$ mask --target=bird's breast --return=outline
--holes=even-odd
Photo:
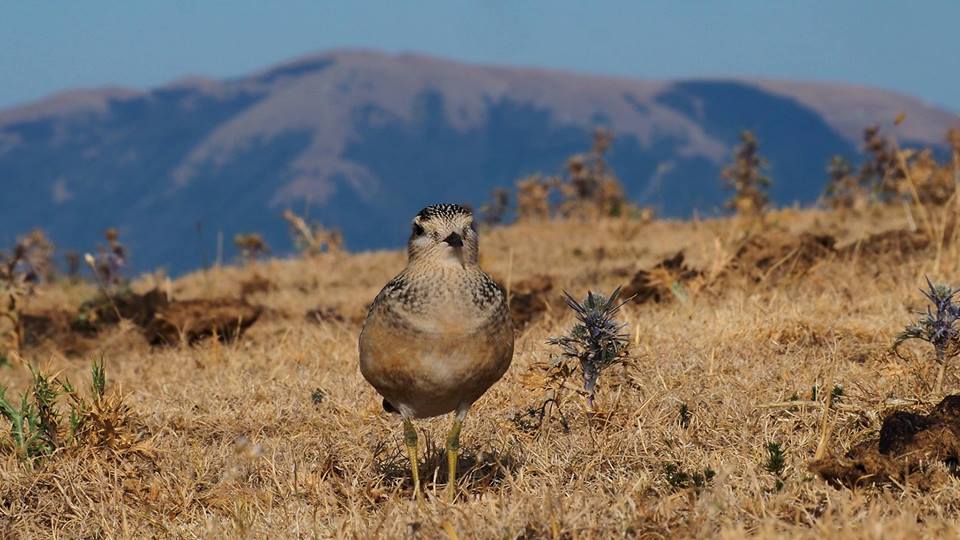
[[[386,318],[370,317],[361,335],[360,344],[360,367],[364,377],[386,397],[417,394],[435,396],[466,391],[475,387],[486,387],[501,376],[512,359],[513,343],[512,327],[507,326],[484,326],[473,328],[473,323],[466,324],[455,317],[438,318],[427,324],[417,324],[415,330],[409,326],[392,324]]]

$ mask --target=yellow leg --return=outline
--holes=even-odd
[[[404,441],[410,462],[411,466],[411,470],[414,486],[413,497],[417,499],[421,498],[420,482],[418,462],[418,436],[415,428],[409,419],[403,418],[404,430]]]
[[[455,501],[457,484],[456,477],[458,463],[459,445],[459,439],[462,423],[461,418],[455,418],[453,425],[446,442],[446,447],[448,462],[448,480],[446,488],[446,493],[447,501],[451,503]]]

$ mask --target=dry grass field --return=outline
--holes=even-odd
[[[839,467],[846,452],[877,437],[884,417],[896,408],[927,412],[943,397],[932,395],[937,369],[930,348],[908,345],[902,360],[890,352],[896,335],[924,308],[923,279],[960,284],[960,246],[923,232],[911,233],[901,208],[854,213],[786,209],[770,213],[752,233],[737,218],[689,222],[559,221],[494,228],[481,234],[481,264],[510,290],[517,317],[524,322],[509,373],[471,409],[462,436],[460,499],[452,506],[441,501],[445,480],[443,442],[450,418],[420,422],[425,502],[413,502],[399,419],[382,411],[380,400],[358,370],[357,339],[367,304],[405,262],[402,251],[323,255],[308,259],[271,260],[195,273],[166,284],[147,275],[133,284],[142,293],[158,283],[176,299],[239,298],[244,283],[259,275],[261,286],[247,288],[246,301],[263,309],[258,320],[234,343],[208,339],[189,345],[151,347],[133,324],[121,323],[99,333],[81,354],[65,355],[56,339],[42,340],[0,371],[9,399],[16,402],[32,381],[25,363],[71,381],[87,396],[91,361],[103,358],[107,381],[98,434],[30,462],[17,457],[4,424],[0,437],[0,538],[740,538],[744,537],[873,538],[957,537],[960,482],[940,458],[916,459],[908,468],[851,485],[829,482],[810,468],[815,457]],[[558,350],[545,341],[567,331],[574,319],[560,299],[563,289],[582,299],[588,290],[608,292],[620,284],[639,295],[620,313],[632,340],[629,360],[601,374],[595,410],[589,412],[576,375],[561,385],[549,377],[548,364]],[[73,309],[96,291],[90,284],[41,288],[25,310]],[[960,365],[947,370],[945,395],[960,387]],[[682,250],[684,264],[656,265]]]

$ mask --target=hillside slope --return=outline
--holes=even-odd
[[[427,203],[446,200],[481,204],[493,187],[512,185],[518,176],[538,171],[557,172],[568,155],[586,149],[594,126],[609,127],[618,135],[610,156],[632,199],[670,216],[715,212],[723,198],[716,175],[742,128],[755,130],[771,163],[776,183],[771,196],[779,203],[812,202],[821,191],[826,160],[833,154],[856,155],[862,125],[890,120],[896,111],[905,111],[910,119],[900,134],[905,141],[937,145],[948,127],[960,123],[956,115],[891,92],[826,84],[738,80],[641,81],[532,69],[478,66],[416,55],[392,55],[363,51],[341,51],[305,57],[246,76],[220,81],[192,78],[147,91],[111,89],[70,92],[27,106],[0,112],[0,174],[5,192],[0,201],[0,240],[7,242],[30,227],[43,226],[61,247],[91,250],[105,227],[117,226],[132,249],[135,268],[164,266],[175,273],[198,266],[213,255],[215,231],[223,231],[228,240],[237,232],[258,230],[279,253],[289,248],[286,227],[279,215],[284,207],[309,208],[311,215],[342,229],[352,249],[395,246],[402,242],[409,214]]]

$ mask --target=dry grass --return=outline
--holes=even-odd
[[[544,401],[545,391],[537,386],[538,368],[555,351],[545,340],[566,331],[573,317],[562,309],[549,310],[519,334],[511,371],[472,409],[463,432],[462,487],[467,495],[452,507],[436,500],[443,487],[441,443],[449,418],[418,423],[430,445],[422,459],[429,499],[421,508],[412,501],[398,418],[386,414],[358,371],[356,342],[365,306],[404,262],[402,252],[327,255],[307,260],[271,261],[186,276],[170,286],[176,298],[239,296],[242,282],[257,273],[274,284],[248,299],[265,307],[265,314],[238,343],[150,350],[128,325],[100,338],[110,388],[121,393],[148,453],[119,454],[104,450],[62,451],[27,468],[8,452],[0,452],[0,537],[147,537],[210,538],[239,537],[607,538],[614,537],[792,537],[901,538],[957,536],[960,482],[939,465],[929,466],[923,487],[907,484],[849,490],[831,487],[806,469],[821,441],[822,406],[769,406],[796,397],[806,401],[815,385],[824,397],[834,385],[843,385],[844,395],[828,433],[827,449],[838,454],[876,432],[893,399],[929,402],[937,365],[919,349],[911,361],[898,360],[888,351],[894,337],[921,304],[922,276],[960,284],[960,257],[954,243],[938,256],[933,248],[905,257],[868,255],[850,249],[814,262],[801,274],[789,274],[789,261],[779,261],[761,282],[723,278],[740,240],[741,225],[733,220],[656,223],[643,226],[619,220],[588,225],[564,222],[519,225],[486,232],[482,241],[482,263],[505,284],[543,274],[581,298],[586,289],[609,291],[638,271],[683,248],[689,263],[715,279],[680,302],[627,306],[622,316],[633,336],[631,362],[601,375],[596,414],[588,415],[583,397],[570,390],[560,398],[569,433],[554,409],[538,429],[516,420]],[[894,212],[863,216],[787,210],[772,214],[773,229],[834,233],[841,248],[871,232],[903,226],[903,218]],[[89,359],[67,358],[50,346],[31,353],[30,362],[78,381],[88,379]],[[51,290],[30,301],[37,305],[77,303],[76,291]],[[15,365],[1,370],[16,395],[30,382],[27,370]],[[779,477],[766,468],[770,441],[785,449],[785,465]],[[303,313],[319,306],[337,311],[346,321],[310,322]],[[701,487],[676,475],[707,470],[717,473]],[[958,371],[950,370],[946,390],[960,387]],[[690,415],[682,423],[679,409],[685,404]]]

